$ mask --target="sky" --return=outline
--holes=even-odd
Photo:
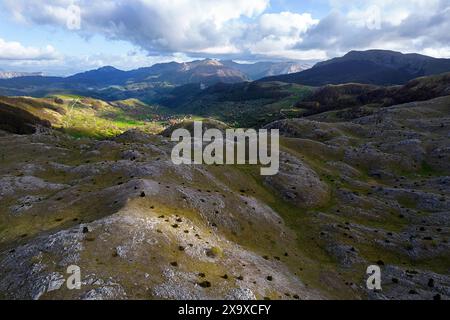
[[[180,0],[0,0],[0,69],[8,71],[44,72],[49,75],[67,75],[108,65],[125,70],[152,65],[156,63],[174,61],[180,62],[203,58],[231,59],[245,62],[264,61],[323,60],[342,55],[352,50],[385,49],[407,53],[414,52],[441,58],[450,58],[450,0]]]

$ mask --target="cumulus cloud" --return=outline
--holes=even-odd
[[[313,58],[306,53],[296,52],[291,49],[301,40],[301,35],[319,21],[307,13],[298,14],[289,12],[273,13],[263,13],[269,8],[270,0],[171,0],[121,0],[115,1],[99,0],[95,1],[81,0],[77,1],[65,0],[40,1],[35,0],[5,0],[6,7],[19,22],[56,26],[67,29],[67,23],[71,18],[69,7],[75,4],[80,7],[81,17],[80,28],[77,32],[86,37],[96,34],[100,34],[110,39],[125,40],[146,50],[149,54],[156,55],[178,52],[195,55],[201,54],[210,55],[236,55],[240,54],[273,56],[289,58]]]
[[[335,9],[315,26],[309,29],[296,47],[297,50],[308,50],[322,48],[326,51],[328,56],[342,55],[350,50],[358,49],[362,50],[375,48],[427,54],[433,53],[433,56],[450,58],[450,51],[446,49],[450,44],[450,2],[442,0],[431,0],[427,1],[417,0],[405,1],[401,0],[361,1],[353,0],[345,1],[335,0],[331,2]]]
[[[87,38],[98,34],[110,39],[126,41],[144,50],[150,56],[169,56],[180,53],[193,57],[226,57],[249,60],[256,59],[324,59],[343,54],[354,49],[370,49],[375,48],[396,50],[407,52],[432,53],[437,56],[450,57],[450,32],[450,1],[443,0],[329,0],[330,12],[320,19],[306,12],[267,12],[270,7],[270,0],[116,0],[3,0],[4,7],[18,21],[31,24],[56,26],[79,34]],[[80,7],[80,28],[70,28],[74,12],[71,8],[75,5]]]
[[[177,53],[163,56],[151,56],[139,51],[133,51],[125,54],[103,53],[86,54],[77,56],[63,55],[58,56],[58,59],[52,60],[4,60],[0,59],[0,70],[27,72],[42,71],[47,75],[62,76],[68,76],[83,71],[95,69],[105,66],[113,66],[122,70],[130,70],[165,62],[185,62],[195,60],[193,58],[181,53]]]
[[[116,1],[102,0],[93,1],[87,0],[72,1],[64,0],[41,1],[37,0],[7,0],[6,5],[16,18],[22,21],[40,24],[58,25],[64,28],[71,17],[67,8],[74,3],[81,8],[81,18],[80,33],[90,36],[93,32],[102,34],[109,38],[129,41],[145,49],[151,53],[160,52],[193,52],[216,47],[228,47],[227,42],[239,33],[242,24],[238,23],[238,19],[242,17],[251,18],[260,14],[269,6],[269,0],[174,0],[170,1],[162,0],[120,0]]]
[[[248,27],[240,40],[240,48],[250,55],[261,56],[268,56],[274,58],[283,58],[299,60],[306,59],[319,59],[324,58],[320,50],[311,50],[301,51],[293,49],[297,43],[302,40],[303,35],[312,27],[318,24],[319,20],[315,19],[308,13],[299,14],[288,12],[283,12],[279,13],[269,13],[261,15],[253,24]]]
[[[295,37],[305,32],[312,26],[317,24],[319,20],[312,18],[311,14],[308,13],[300,14],[288,12],[277,13],[263,14],[259,19],[259,23],[258,25],[261,36],[291,36]]]
[[[59,55],[53,47],[49,45],[43,48],[27,47],[18,42],[8,42],[0,38],[0,60],[53,60],[58,59]]]

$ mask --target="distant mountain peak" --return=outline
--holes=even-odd
[[[344,57],[358,54],[369,54],[373,53],[384,54],[389,54],[402,55],[403,53],[397,51],[380,49],[370,49],[368,50],[352,50],[345,54]]]
[[[210,58],[202,60],[197,60],[190,62],[183,63],[184,67],[188,70],[190,70],[194,68],[205,66],[218,67],[225,67],[220,61],[213,59],[208,59]]]
[[[111,66],[106,66],[80,73],[64,78],[57,77],[42,79],[33,79],[33,83],[30,79],[21,82],[23,83],[47,86],[51,83],[56,87],[69,88],[73,87],[80,88],[89,88],[90,91],[94,88],[102,88],[115,85],[122,86],[127,84],[138,83],[144,86],[149,85],[150,87],[170,84],[175,86],[193,83],[202,83],[207,86],[222,82],[223,83],[237,83],[260,79],[264,77],[282,74],[287,74],[299,71],[311,67],[299,62],[262,62],[243,64],[231,61],[223,61],[208,58],[210,59],[198,60],[180,63],[176,62],[161,63],[150,66],[128,71],[123,71]]]
[[[361,51],[357,50],[353,50],[349,52],[342,57],[335,59],[346,58],[362,58],[385,57],[420,57],[426,59],[434,59],[431,57],[415,53],[404,53],[396,51],[388,50],[376,49],[372,49],[370,50]]]
[[[122,71],[112,66],[104,66],[102,67],[101,67],[95,70],[96,71],[108,72],[113,71]]]
[[[312,69],[301,72],[283,76],[266,78],[262,81],[277,81],[304,84],[305,85],[319,86],[329,84],[358,83],[384,85],[400,85],[418,77],[442,73],[450,71],[450,59],[439,59],[423,55],[411,53],[405,54],[399,52],[387,50],[378,50],[359,51],[351,51],[343,56],[317,63]]]
[[[270,76],[276,76],[284,74],[288,74],[302,71],[303,70],[309,69],[312,65],[299,61],[295,62],[293,61],[289,61],[275,62],[265,61],[253,63],[238,63],[232,60],[221,60],[220,63],[230,68],[239,70],[249,76],[250,79],[255,80]]]
[[[213,59],[206,59],[202,61],[202,64],[209,65],[219,66],[223,66],[223,65],[220,61]]]

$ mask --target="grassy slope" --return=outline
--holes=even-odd
[[[358,174],[353,180],[342,180],[342,172],[330,166],[329,161],[344,161],[344,149],[332,150],[321,143],[340,137],[349,138],[349,146],[358,147],[368,143],[383,144],[383,137],[369,137],[366,131],[358,131],[356,127],[339,123],[335,124],[321,124],[319,129],[327,132],[328,138],[301,137],[313,129],[300,127],[299,136],[283,139],[282,150],[291,153],[314,169],[332,190],[334,198],[321,208],[301,209],[285,200],[262,179],[256,167],[212,167],[208,169],[218,181],[222,182],[233,191],[235,198],[242,190],[269,206],[281,216],[288,227],[295,233],[296,239],[292,242],[285,242],[270,226],[258,225],[242,228],[238,234],[225,228],[219,229],[227,238],[262,256],[267,256],[271,259],[278,257],[303,281],[313,287],[322,290],[327,297],[352,298],[360,296],[361,292],[352,290],[345,282],[362,283],[366,263],[358,264],[352,269],[340,268],[336,259],[325,250],[327,240],[320,235],[324,227],[333,224],[374,228],[384,233],[404,231],[410,223],[398,215],[406,209],[416,210],[416,202],[408,198],[398,198],[393,206],[387,205],[380,211],[375,205],[377,199],[372,194],[372,187],[396,187],[396,182],[373,178],[368,175],[371,163],[356,164],[352,163]],[[91,99],[83,98],[75,104],[71,104],[77,96],[60,96],[64,104],[57,104],[51,99],[30,100],[31,104],[17,101],[17,106],[39,116],[51,119],[55,125],[76,136],[109,137],[135,127],[141,127],[151,131],[144,122],[151,112],[159,112],[133,99],[110,104]],[[73,219],[95,220],[118,210],[120,206],[109,206],[110,197],[105,199],[91,198],[84,199],[88,205],[79,202],[68,210],[58,212],[63,221],[51,214],[34,216],[31,221],[23,217],[0,221],[2,237],[27,239],[42,231],[53,231],[74,224]],[[376,237],[370,234],[364,241],[356,241],[347,237],[344,232],[332,232],[333,241],[353,246],[366,261],[372,263],[382,259],[386,264],[405,265],[411,268],[426,269],[446,274],[450,261],[447,255],[440,255],[425,259],[413,259],[393,248],[388,249],[375,242]],[[396,125],[390,137],[396,137],[395,129],[411,128],[427,135],[425,139],[427,144],[440,139],[441,132],[429,133],[429,128],[422,128],[409,118],[422,120],[428,118],[434,121],[448,115],[448,100],[440,100],[427,109],[426,104],[402,109],[396,116]],[[60,159],[56,151],[52,160],[69,165],[79,166],[86,162],[116,161],[127,146],[117,150],[101,150],[101,154],[88,159],[78,152],[78,141],[64,140],[58,146],[72,151]],[[448,173],[423,162],[421,168],[407,169],[400,164],[390,163],[385,169],[397,177],[403,176],[413,183],[442,176]],[[78,192],[87,193],[111,186],[130,178],[120,173],[108,174],[98,176],[92,181],[86,181],[78,187]],[[179,214],[196,222],[204,233],[209,232],[202,213],[180,209],[179,203],[159,203],[158,214]],[[3,164],[7,165],[27,161],[37,161],[35,155],[40,154],[39,162],[44,165],[48,156],[28,145],[21,153],[14,155],[6,150]],[[262,107],[277,112],[288,109],[305,92],[300,88],[292,88],[294,95]],[[74,178],[63,173],[49,170],[39,177],[48,181],[68,184]],[[216,276],[226,271],[222,267],[186,261],[191,270],[208,269]],[[334,197],[339,190],[345,190],[361,197],[359,203],[345,203]],[[215,186],[208,179],[195,177],[191,187],[205,189]],[[252,105],[246,105],[249,109],[236,111],[234,103],[229,119],[238,119],[251,110]],[[164,174],[161,178],[161,182],[179,184],[184,181],[175,175]],[[94,245],[84,259],[94,264],[96,258],[91,255],[98,249]],[[234,219],[242,225],[247,225],[248,221],[235,214]],[[251,122],[257,124],[259,115],[253,111]],[[14,203],[14,199],[7,199],[5,209]],[[180,254],[170,254],[173,259],[183,259]],[[433,212],[422,212],[424,219]],[[122,265],[127,271],[134,270],[128,265]],[[380,215],[360,215],[374,212]],[[263,114],[265,122],[271,117]],[[140,209],[149,209],[140,203]],[[424,248],[434,244],[423,243]],[[2,219],[8,216],[4,210]],[[37,230],[35,226],[44,226]],[[283,256],[288,251],[288,257]]]
[[[145,132],[154,133],[161,132],[166,124],[160,118],[168,113],[162,108],[148,105],[134,99],[130,99],[108,103],[100,100],[73,95],[57,95],[46,98],[1,98],[16,107],[27,111],[41,119],[50,121],[53,127],[61,130],[75,137],[82,137],[105,138],[116,136],[130,129],[139,128]]]
[[[172,105],[171,109],[180,114],[190,114],[213,118],[237,127],[259,127],[272,121],[299,116],[302,111],[294,107],[295,103],[300,100],[311,94],[313,88],[297,85],[277,83],[252,83],[250,84],[224,85],[217,85],[193,95],[185,92],[182,88],[174,91],[174,96],[171,100],[161,101],[162,104]]]

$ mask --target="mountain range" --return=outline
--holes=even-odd
[[[326,88],[313,95],[310,101],[304,100],[304,95],[316,91],[312,87],[357,83],[361,85],[391,86],[404,85],[419,77],[450,72],[450,59],[439,59],[417,54],[403,54],[398,52],[381,50],[353,51],[341,57],[318,63],[312,67],[304,63],[282,62],[261,62],[253,64],[244,64],[231,61],[223,61],[208,59],[182,63],[173,62],[160,64],[128,71],[121,70],[108,66],[67,77],[30,76],[0,80],[0,95],[43,97],[56,94],[69,94],[90,97],[110,102],[119,100],[136,99],[144,103],[159,105],[180,113],[192,113],[206,115],[221,114],[229,121],[234,121],[243,125],[254,125],[264,123],[267,119],[267,113],[260,117],[254,111],[260,102],[270,110],[275,110],[272,119],[277,119],[279,109],[289,109],[298,102],[293,99],[302,100],[301,107],[295,108],[294,114],[304,109],[311,113],[310,105],[318,103],[322,111],[338,108],[337,104],[348,105],[349,100],[342,102],[342,98],[355,90],[363,89],[370,97],[363,96],[356,98],[378,103],[380,99],[371,97],[378,94],[384,97],[391,96],[391,91],[358,86],[348,86],[344,88]],[[416,101],[428,99],[427,93],[422,90]],[[268,101],[278,101],[280,98],[284,102],[273,105],[267,104]],[[284,75],[266,77],[262,76],[280,73]],[[292,84],[298,86],[287,86],[282,84]],[[399,102],[406,102],[401,99],[395,98]],[[225,109],[224,101],[228,102]],[[340,99],[335,99],[336,94]]]
[[[12,79],[0,81],[0,87],[10,87],[51,85],[65,88],[77,86],[92,86],[101,87],[113,85],[125,85],[135,83],[182,85],[190,83],[203,83],[208,86],[219,82],[228,83],[234,83],[255,80],[268,76],[277,75],[292,72],[297,72],[311,66],[310,65],[296,62],[263,62],[252,64],[241,64],[231,61],[221,61],[209,59],[181,63],[173,62],[156,64],[150,67],[145,67],[128,71],[123,71],[110,66],[106,66],[98,69],[76,74],[68,77],[44,77],[39,74],[29,74],[27,78],[17,76]]]
[[[243,64],[237,63],[231,60],[227,60],[223,61],[220,61],[224,66],[229,68],[238,70],[247,75],[251,80],[255,80],[260,79],[265,77],[288,74],[300,72],[307,69],[311,68],[313,64],[309,63],[280,62],[276,63],[272,62],[259,62],[251,64]]]
[[[400,85],[418,77],[432,75],[450,71],[450,59],[440,59],[418,54],[403,54],[399,52],[383,50],[370,50],[366,51],[352,51],[341,57],[318,63],[310,69],[296,73],[265,78],[260,81],[276,81],[316,86],[320,86],[329,84],[358,83],[382,85]]]
[[[99,299],[265,299],[381,299],[406,299],[449,300],[450,284],[449,268],[450,206],[450,73],[414,79],[404,86],[379,86],[363,84],[346,84],[315,87],[276,82],[219,83],[200,90],[198,83],[176,87],[171,109],[162,108],[157,104],[147,105],[136,99],[108,101],[70,95],[50,95],[44,98],[18,97],[0,97],[0,295],[0,299]],[[170,160],[175,143],[168,137],[178,127],[193,131],[193,120],[202,119],[205,127],[222,131],[231,127],[277,129],[280,133],[280,171],[276,176],[261,177],[259,165],[176,165]],[[81,267],[83,284],[79,290],[67,290],[64,284],[65,267],[69,263]],[[383,291],[367,290],[365,275],[370,264],[382,267]]]
[[[293,75],[284,81],[247,81],[259,76],[265,66],[265,73],[296,70],[293,65],[243,65],[225,61],[207,60],[185,63],[170,63],[129,71],[106,67],[65,78],[40,76],[0,80],[0,96],[4,90],[22,97],[0,97],[0,299],[138,299],[264,300],[349,299],[419,299],[450,300],[450,230],[450,73],[442,73],[448,60],[382,51],[350,52],[344,57],[320,63],[314,68]],[[182,128],[192,132],[196,120],[203,120],[203,128],[225,130],[229,128],[276,129],[280,132],[279,173],[274,176],[260,176],[260,165],[176,165],[170,160],[176,142],[169,139],[174,130]],[[67,264],[79,266],[82,271],[81,290],[67,290],[64,284]],[[382,271],[383,290],[373,291],[367,288],[366,271],[370,265],[379,265]],[[370,81],[402,82],[413,74],[421,76],[402,85],[378,85],[365,83]],[[324,86],[305,85],[292,81],[301,77]]]
[[[230,84],[253,81],[290,83],[311,86],[322,86],[330,84],[358,83],[380,85],[402,85],[415,78],[443,73],[450,71],[450,59],[439,59],[418,54],[403,54],[399,52],[380,50],[370,50],[366,51],[352,51],[341,57],[317,63],[313,66],[303,62],[260,62],[252,64],[245,64],[227,60],[223,61],[208,59],[182,63],[173,62],[156,64],[152,66],[126,71],[107,66],[66,77],[47,77],[37,74],[3,73],[3,80],[0,75],[0,95],[34,96],[39,97],[54,93],[69,93],[89,96],[109,101],[132,98],[136,98],[149,103],[159,100],[164,95],[180,86],[198,84],[205,88],[219,83]]]

